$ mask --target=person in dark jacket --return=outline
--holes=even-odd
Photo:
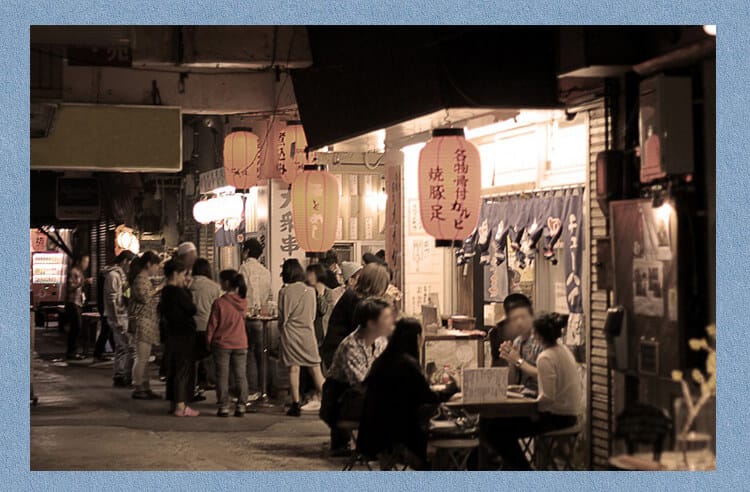
[[[320,353],[324,369],[330,368],[336,350],[343,339],[353,332],[356,326],[353,321],[354,310],[360,301],[368,297],[382,297],[387,290],[390,280],[388,272],[385,267],[378,264],[369,264],[362,269],[355,287],[345,291],[334,307],[328,322],[328,328],[320,349]]]
[[[357,444],[358,451],[367,457],[377,457],[381,454],[402,454],[401,458],[414,469],[424,469],[426,465],[426,453],[430,417],[439,403],[446,400],[458,390],[453,380],[442,392],[432,392],[419,364],[419,355],[422,338],[422,326],[415,318],[405,318],[399,320],[384,352],[374,363],[364,383],[366,390],[362,417],[360,423]]]
[[[164,264],[164,272],[166,284],[162,291],[159,307],[159,312],[163,322],[165,343],[166,373],[167,378],[166,393],[167,398],[171,403],[169,412],[179,417],[191,417],[198,416],[199,412],[187,406],[186,402],[191,400],[194,392],[196,347],[196,327],[194,316],[197,310],[192,300],[190,292],[185,286],[186,265],[180,259],[173,259]]]

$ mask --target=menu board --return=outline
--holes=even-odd
[[[505,401],[507,398],[506,394],[508,379],[508,367],[497,367],[493,368],[463,368],[463,381],[462,392],[464,402],[475,403],[491,403]]]

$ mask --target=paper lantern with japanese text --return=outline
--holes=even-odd
[[[426,232],[436,238],[436,246],[446,246],[457,245],[472,233],[477,224],[481,201],[481,166],[479,153],[476,147],[465,139],[463,129],[434,129],[431,138],[420,152],[418,173],[419,177],[419,188],[420,212],[423,226]]]
[[[275,140],[281,128],[286,126],[286,122],[281,122],[271,119],[267,124],[266,133],[260,140],[259,146],[260,148],[260,158],[258,170],[258,174],[259,180],[281,180],[281,175],[277,163],[277,154]]]
[[[233,128],[231,133],[227,134],[224,141],[224,166],[226,183],[238,189],[245,190],[249,189],[257,184],[258,178],[260,161],[259,140],[250,128]]]
[[[308,253],[319,253],[327,251],[333,246],[336,236],[339,200],[338,183],[335,177],[326,171],[323,166],[307,165],[296,177],[291,187],[293,220],[295,235],[299,246]]]
[[[278,169],[282,180],[289,184],[293,183],[297,175],[302,172],[304,165],[315,163],[315,154],[307,151],[307,142],[303,127],[300,121],[288,121],[285,126],[281,125],[276,128],[276,160]]]

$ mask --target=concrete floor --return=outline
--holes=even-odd
[[[207,400],[192,405],[203,414],[196,418],[177,418],[167,414],[168,403],[164,401],[143,401],[130,399],[131,391],[111,387],[111,364],[92,364],[91,359],[64,365],[52,362],[64,352],[63,335],[56,329],[44,330],[37,328],[36,346],[39,357],[33,360],[34,388],[40,404],[31,407],[31,470],[341,470],[343,460],[327,458],[328,428],[313,413],[297,418],[287,417],[280,411],[248,414],[243,418],[219,418],[215,416],[215,392],[206,392]],[[157,380],[157,366],[150,364],[152,388],[163,395],[165,385]]]

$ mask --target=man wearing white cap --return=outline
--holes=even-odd
[[[344,261],[341,265],[341,268],[344,284],[336,288],[331,290],[332,302],[334,306],[339,299],[343,294],[347,288],[352,288],[356,285],[359,274],[363,267],[361,264],[353,262]]]
[[[179,244],[176,253],[176,257],[186,265],[187,272],[185,277],[186,287],[189,287],[192,282],[192,268],[198,256],[197,253],[197,249],[194,243],[187,241]]]

